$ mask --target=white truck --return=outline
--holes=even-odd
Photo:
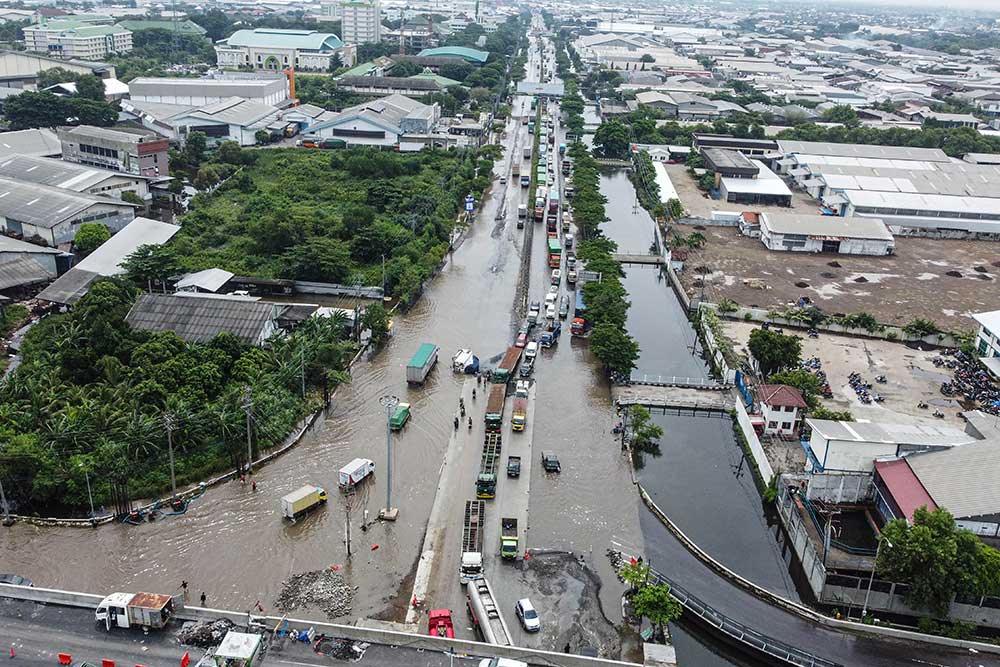
[[[339,486],[345,490],[352,488],[358,484],[370,475],[374,474],[375,468],[375,464],[372,460],[364,458],[357,458],[339,470]]]
[[[158,629],[164,627],[179,609],[183,607],[181,598],[163,594],[141,593],[118,593],[111,594],[104,598],[95,610],[95,622],[104,625],[105,629],[138,627]]]
[[[423,384],[432,367],[437,363],[439,350],[438,346],[432,343],[423,343],[418,349],[407,365],[406,370],[406,378],[408,383],[413,384]]]
[[[466,500],[462,545],[462,554],[460,570],[460,575],[463,583],[467,582],[472,576],[483,575],[483,562],[482,553],[483,537],[482,533],[485,516],[485,501],[477,500]]]
[[[324,489],[313,485],[305,485],[297,490],[282,497],[281,502],[283,517],[293,520],[298,516],[311,510],[327,501],[327,495]]]

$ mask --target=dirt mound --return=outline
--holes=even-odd
[[[977,276],[976,277],[980,279],[986,281],[990,281],[994,279],[990,276],[985,274],[977,274]]]
[[[821,272],[820,276],[825,279],[832,279],[836,278],[836,274],[835,274],[831,272]]]
[[[799,281],[795,283],[795,286],[799,288],[808,288],[810,284],[804,281]]]
[[[712,269],[707,266],[702,265],[695,267],[694,272],[703,275],[712,273]]]
[[[842,266],[839,262],[835,261],[830,261],[827,265],[833,268],[841,268]]]
[[[853,279],[853,282],[858,283],[869,283],[868,279],[863,276],[860,276]]]
[[[958,278],[962,278],[963,277],[961,273],[960,272],[955,270],[953,270],[946,272],[945,275],[952,277]]]
[[[987,273],[988,271],[987,267],[979,265],[974,267],[974,271],[981,273]]]
[[[228,631],[235,629],[235,625],[232,621],[223,618],[209,621],[186,622],[176,636],[181,644],[205,648],[210,648],[220,644]]]
[[[281,591],[274,603],[277,608],[286,612],[305,607],[319,609],[332,618],[345,616],[351,613],[354,591],[344,580],[340,573],[329,570],[319,570],[294,575],[283,582]]]

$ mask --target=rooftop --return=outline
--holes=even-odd
[[[971,314],[970,317],[989,332],[1000,335],[1000,310],[991,311]]]
[[[881,219],[866,217],[846,217],[776,212],[761,213],[760,222],[773,232],[780,234],[795,234],[811,236],[825,236],[883,240],[892,241],[893,236]]]
[[[29,129],[0,133],[0,155],[16,154],[42,156],[59,156],[62,151],[60,142],[55,132],[49,129]]]
[[[216,295],[204,296],[143,293],[139,296],[126,317],[126,322],[135,329],[154,332],[173,331],[181,338],[192,343],[205,342],[224,332],[231,333],[247,345],[256,345],[277,315],[278,305],[268,302],[235,298],[221,298]]]
[[[993,438],[964,446],[938,451],[915,454],[905,458],[911,469],[937,505],[945,508],[957,518],[968,518],[1000,514],[1000,484],[995,483],[1000,470],[1000,438]]]
[[[440,47],[424,49],[416,55],[426,57],[448,57],[459,58],[471,63],[484,64],[487,60],[489,56],[489,52],[460,46],[444,46]]]
[[[806,408],[807,404],[803,398],[801,392],[796,388],[790,386],[777,384],[761,384],[756,387],[757,396],[759,401],[770,406]]]
[[[819,142],[795,141],[778,139],[777,143],[780,152],[786,155],[797,153],[817,155],[904,160],[913,160],[933,162],[950,162],[951,160],[941,149],[931,148],[918,148],[899,146],[889,146]]]
[[[0,178],[8,178],[31,183],[56,187],[77,192],[83,192],[94,186],[118,175],[113,171],[90,167],[57,159],[25,155],[12,154],[0,157]],[[127,175],[128,178],[142,178],[142,177]]]
[[[929,446],[950,446],[966,445],[977,442],[976,438],[957,428],[923,421],[903,424],[893,423],[875,423],[863,421],[847,422],[807,418],[807,423],[815,433],[819,433],[824,439],[845,442]]]
[[[119,20],[118,25],[131,31],[136,31],[154,29],[161,29],[171,31],[176,31],[181,34],[196,35],[206,35],[206,30],[196,23],[188,19],[177,20],[176,22],[170,19],[154,19],[150,18],[142,19],[130,19]]]
[[[313,30],[286,30],[265,28],[238,30],[228,38],[218,43],[222,46],[239,47],[272,47],[324,52],[333,51],[343,46],[343,42],[337,35]]]
[[[758,160],[749,160],[758,167],[758,174],[756,178],[744,178],[722,177],[722,182],[728,192],[784,196],[790,197],[792,193],[783,180],[774,173]]]
[[[54,277],[42,264],[32,257],[25,255],[10,261],[0,263],[0,290],[46,282]]]
[[[0,215],[13,218],[38,227],[50,229],[62,222],[73,218],[80,213],[97,204],[114,205],[128,207],[132,205],[117,200],[79,193],[55,187],[6,178],[0,178]]]
[[[703,157],[707,163],[707,167],[715,171],[723,170],[732,171],[738,171],[756,174],[758,172],[757,167],[746,155],[736,150],[721,148],[704,148],[701,152]]]
[[[66,136],[83,139],[96,137],[111,141],[131,143],[141,143],[142,141],[155,138],[154,134],[147,132],[132,132],[116,129],[85,125],[70,127],[62,127],[58,128],[62,136]]]
[[[899,459],[887,461],[875,461],[875,470],[881,478],[901,511],[908,521],[912,521],[914,511],[922,506],[932,511],[938,507],[909,466],[906,459]]]

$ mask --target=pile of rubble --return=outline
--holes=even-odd
[[[235,624],[228,619],[222,618],[212,621],[186,622],[178,633],[178,639],[182,644],[204,648],[214,647],[220,644],[228,631],[235,629]]]
[[[285,612],[305,607],[320,609],[332,618],[347,616],[351,613],[354,591],[344,580],[341,574],[330,570],[319,570],[294,575],[283,582],[282,589],[275,602],[275,606]]]

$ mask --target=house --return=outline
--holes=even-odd
[[[11,154],[0,157],[0,177],[59,188],[80,193],[121,199],[122,193],[130,192],[142,199],[147,199],[149,195],[148,178],[133,174],[119,173],[103,169],[89,167],[57,159],[25,155]]]
[[[168,156],[169,142],[148,132],[117,129],[81,125],[73,127],[61,127],[56,130],[61,144],[62,156],[64,160],[130,174],[152,177],[161,177],[169,175],[169,161]]]
[[[220,333],[230,333],[247,345],[262,345],[278,330],[277,319],[279,305],[244,297],[222,297],[214,295],[208,296],[191,293],[161,294],[145,293],[138,297],[126,317],[126,321],[133,329],[152,332],[172,331],[188,343],[199,343],[208,342]]]
[[[854,218],[792,213],[781,213],[765,212],[758,215],[760,240],[769,250],[817,253],[831,253],[880,256],[891,255],[894,251],[894,238],[884,223],[879,218]]]
[[[337,35],[311,30],[288,30],[264,28],[239,30],[215,45],[219,66],[232,69],[245,68],[276,71],[291,68],[297,71],[329,71],[336,66],[354,66],[356,59],[356,46],[345,44]]]
[[[426,105],[399,94],[393,94],[380,99],[347,108],[332,118],[309,126],[306,131],[324,138],[336,138],[344,140],[348,145],[375,145],[388,146],[399,145],[402,136],[409,134],[429,134],[439,121],[440,113],[438,105]]]
[[[72,305],[86,294],[91,284],[100,278],[122,274],[122,262],[141,245],[163,245],[180,230],[180,226],[142,217],[137,217],[50,285],[38,295],[38,299],[64,305]]]
[[[915,421],[908,423],[876,423],[868,421],[847,422],[807,418],[806,423],[811,430],[811,437],[805,445],[808,462],[814,471],[837,471],[870,472],[876,459],[906,456],[915,452],[935,450],[967,445],[977,441],[976,437],[960,429],[937,423],[922,421]]]
[[[53,57],[91,60],[130,52],[132,48],[132,33],[124,28],[111,25],[96,25],[91,22],[68,20],[45,21],[24,28],[25,46],[27,51],[44,53]]]
[[[799,389],[785,385],[761,384],[756,387],[756,395],[764,425],[764,435],[793,436],[798,432],[803,414],[807,406]]]

